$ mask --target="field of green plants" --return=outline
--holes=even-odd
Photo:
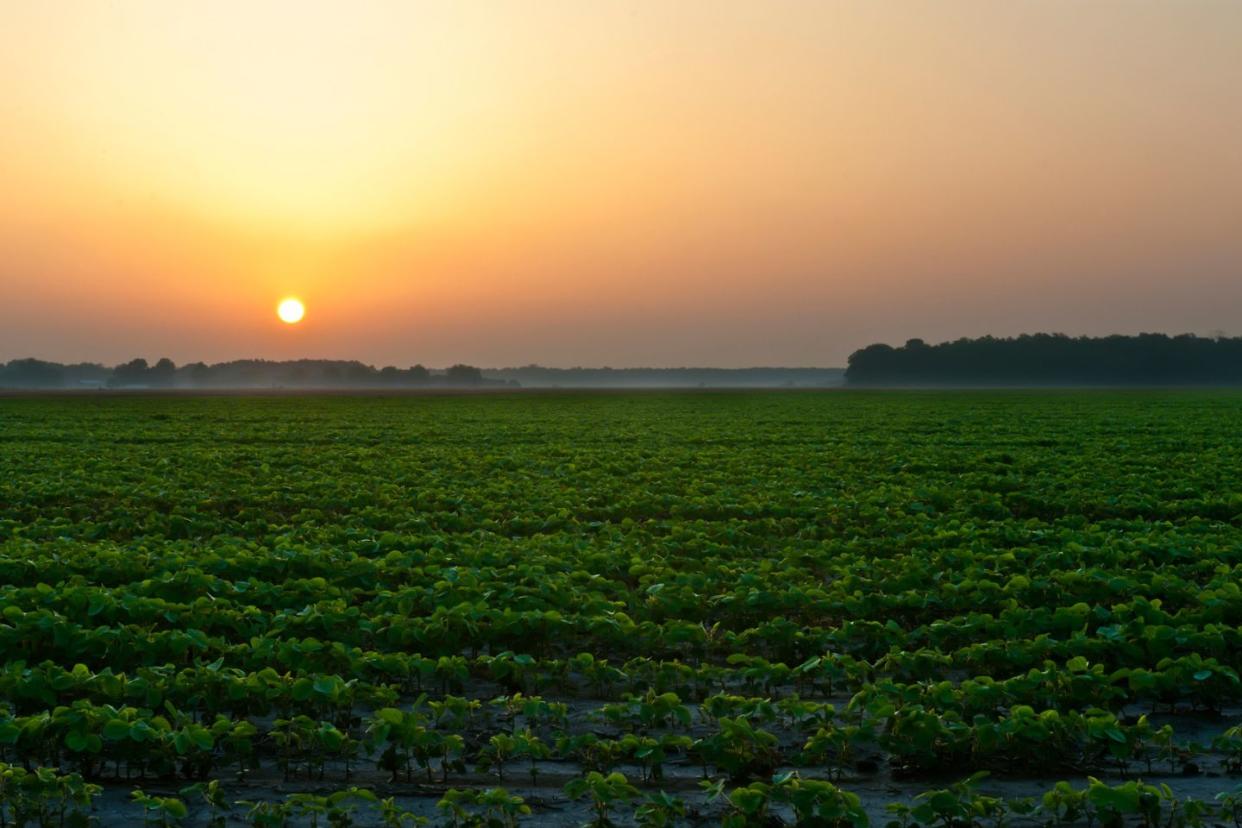
[[[1242,438],[1242,393],[1140,392],[517,393],[450,396],[272,397],[79,395],[0,398],[0,828],[21,825],[644,825],[806,826],[1141,825],[1153,828],[1242,823]]]

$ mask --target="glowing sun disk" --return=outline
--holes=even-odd
[[[295,298],[286,298],[280,302],[277,308],[277,315],[284,322],[288,324],[293,324],[302,320],[305,312],[305,308],[301,301]]]

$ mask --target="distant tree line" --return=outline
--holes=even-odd
[[[141,358],[113,367],[90,363],[67,365],[33,359],[19,359],[0,366],[0,388],[247,388],[284,387],[291,388],[476,386],[546,388],[797,388],[835,387],[843,384],[843,369],[762,367],[733,369],[709,368],[552,368],[535,365],[511,368],[484,369],[462,364],[435,371],[418,364],[404,369],[393,366],[378,368],[356,361],[312,360],[281,361],[243,360],[208,365],[198,361],[178,366],[165,357],[152,364]]]
[[[356,361],[312,360],[279,361],[243,360],[208,365],[200,361],[178,366],[166,357],[151,365],[141,357],[111,368],[93,362],[68,365],[27,358],[0,364],[0,387],[9,388],[240,388],[281,387],[304,388],[371,387],[501,386],[509,384],[502,380],[485,379],[480,368],[460,364],[441,370],[432,370],[420,365],[404,368],[389,366],[379,368]]]
[[[112,369],[93,363],[62,364],[30,358],[13,360],[7,363],[0,363],[0,387],[19,388],[54,388],[105,383],[111,375]]]
[[[845,380],[851,385],[1217,385],[1242,384],[1242,337],[1224,338],[1145,333],[1134,336],[1078,337],[1044,333],[1007,338],[967,338],[931,345],[914,338],[898,348],[879,343],[856,351],[849,357]]]
[[[716,388],[833,387],[843,383],[843,368],[799,368],[763,367],[729,369],[684,367],[674,368],[589,368],[585,367],[553,368],[536,365],[519,367],[484,370],[485,377],[518,381],[523,387],[604,388],[676,388],[699,387]]]

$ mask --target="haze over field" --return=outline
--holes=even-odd
[[[118,363],[139,355],[186,361],[322,356],[394,365],[843,365],[849,352],[870,342],[1044,330],[1091,334],[1151,330],[1237,333],[1242,303],[1242,4],[1231,2],[774,2],[580,3],[110,2],[54,3],[13,0],[0,11],[0,277],[0,361],[23,356]],[[291,294],[306,301],[305,321],[285,326],[274,315],[275,302]]]

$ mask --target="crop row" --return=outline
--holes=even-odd
[[[231,579],[202,571],[207,561],[157,557],[134,575],[147,577],[110,586],[75,583],[83,573],[63,570],[64,580],[48,582],[49,572],[30,568],[32,546],[10,543],[5,546],[14,580],[0,588],[0,608],[17,618],[46,609],[65,623],[114,627],[139,626],[154,630],[193,627],[207,635],[316,637],[333,623],[363,622],[340,631],[346,644],[377,649],[414,646],[430,655],[457,653],[466,645],[512,649],[512,642],[528,636],[534,652],[555,649],[545,640],[596,634],[590,622],[612,616],[624,637],[638,635],[641,648],[654,644],[678,658],[713,652],[740,652],[775,616],[801,635],[801,640],[764,642],[796,655],[799,645],[820,650],[853,645],[856,655],[875,658],[897,640],[950,651],[989,637],[1039,632],[1062,638],[1081,631],[1115,630],[1142,643],[1144,629],[1242,625],[1242,566],[1219,562],[1179,574],[1174,566],[1147,570],[1141,578],[1117,572],[1151,562],[1101,555],[1108,568],[1088,578],[1078,568],[1091,562],[1087,555],[1057,556],[1059,569],[1044,577],[1004,574],[1004,567],[1030,563],[1010,552],[995,556],[971,578],[959,572],[930,595],[923,586],[943,565],[972,569],[969,561],[932,554],[893,558],[905,571],[887,578],[873,560],[867,578],[853,572],[865,562],[850,563],[844,576],[840,560],[792,553],[787,564],[757,578],[745,561],[713,571],[712,558],[696,560],[702,570],[689,577],[656,555],[619,571],[616,560],[597,562],[609,577],[604,585],[550,569],[565,564],[545,551],[512,567],[479,566],[467,573],[455,566],[402,556],[378,571],[356,556],[327,555],[320,565],[340,567],[331,580],[321,575],[266,582],[258,573],[227,572]],[[831,587],[805,583],[807,574],[819,570],[832,576]],[[779,586],[786,570],[800,573],[790,586]],[[405,629],[393,624],[398,619],[421,621]],[[850,621],[859,627],[851,636],[842,634]]]
[[[1081,821],[1113,827],[1132,822],[1146,828],[1199,828],[1203,825],[1242,822],[1242,790],[1220,794],[1211,802],[1175,796],[1168,786],[1132,781],[1111,785],[1092,777],[1080,788],[1062,780],[1037,798],[1006,799],[981,792],[978,786],[986,774],[979,773],[945,788],[927,790],[908,802],[889,803],[887,828],[931,826],[938,828],[975,828],[1004,825],[1011,816],[1040,821],[1047,826],[1069,825]],[[830,828],[867,828],[872,821],[858,796],[827,781],[805,778],[792,771],[773,775],[770,780],[730,788],[720,781],[701,784],[707,799],[702,805],[664,792],[644,794],[622,774],[590,771],[564,785],[565,798],[586,801],[593,816],[589,826],[611,826],[613,817],[626,811],[641,828],[669,828],[701,821],[704,810],[715,810],[724,828],[754,828],[792,823]],[[320,819],[337,828],[348,828],[365,811],[387,828],[407,828],[430,823],[431,819],[401,806],[396,797],[381,798],[372,790],[355,786],[327,793],[293,793],[279,799],[231,800],[216,780],[184,787],[175,795],[153,794],[136,787],[130,796],[145,825],[176,826],[191,816],[191,806],[205,815],[208,827],[221,828],[234,819],[261,828],[284,828],[294,822],[318,826]],[[43,768],[32,771],[0,763],[0,825],[22,828],[89,824],[95,800],[103,790],[73,774],[61,775]],[[532,812],[523,798],[502,787],[446,789],[436,804],[438,824],[455,828],[512,828]]]
[[[874,711],[914,704],[968,715],[987,714],[1018,704],[1057,709],[1095,707],[1116,710],[1135,703],[1173,707],[1180,703],[1211,711],[1242,697],[1242,684],[1235,669],[1197,654],[1162,659],[1152,666],[1108,670],[1077,655],[1060,665],[1049,659],[1023,673],[999,679],[984,675],[953,681],[935,679],[955,666],[948,657],[930,651],[895,651],[874,663],[835,654],[820,655],[794,667],[757,657],[732,655],[725,666],[633,659],[616,667],[585,652],[569,659],[544,659],[508,652],[492,656],[431,658],[397,653],[363,653],[311,640],[264,648],[259,641],[247,646],[266,653],[265,663],[289,668],[283,674],[270,665],[251,671],[225,665],[225,658],[180,669],[169,664],[139,667],[128,673],[108,666],[97,672],[80,663],[69,669],[49,661],[30,666],[19,660],[0,666],[0,695],[20,712],[33,712],[63,701],[80,698],[98,702],[157,707],[167,702],[206,714],[263,715],[270,713],[352,711],[355,706],[376,707],[395,704],[400,698],[423,692],[444,695],[470,685],[495,685],[511,693],[537,693],[552,689],[557,696],[614,699],[646,691],[674,692],[696,702],[720,693],[775,693],[809,699],[830,698],[854,689],[851,706],[867,706]],[[312,672],[317,665],[335,672]]]
[[[435,769],[446,782],[451,771],[464,772],[468,765],[502,778],[512,762],[527,762],[534,783],[543,760],[568,761],[603,772],[625,764],[641,767],[643,778],[661,779],[666,760],[702,767],[704,777],[717,773],[738,781],[761,778],[788,764],[824,768],[842,777],[883,754],[896,771],[942,771],[952,768],[1025,770],[1043,773],[1086,768],[1127,772],[1135,765],[1166,761],[1176,771],[1205,748],[1180,743],[1170,725],[1155,728],[1145,716],[1129,722],[1101,709],[1058,711],[1016,706],[994,717],[963,717],[908,704],[876,717],[858,709],[839,714],[830,704],[721,697],[711,699],[695,713],[674,694],[650,694],[594,709],[574,728],[567,705],[534,697],[500,697],[489,704],[457,697],[419,701],[408,711],[385,706],[368,716],[322,720],[301,714],[264,723],[257,720],[191,716],[166,703],[164,711],[78,702],[31,715],[0,715],[0,760],[47,767],[70,766],[88,778],[203,778],[230,768],[241,778],[267,760],[277,766],[285,777],[322,778],[330,766],[347,780],[365,755],[377,770],[409,779],[415,765],[431,779]],[[1214,746],[1230,771],[1242,765],[1242,726],[1217,736]],[[599,736],[600,726],[620,735]]]

